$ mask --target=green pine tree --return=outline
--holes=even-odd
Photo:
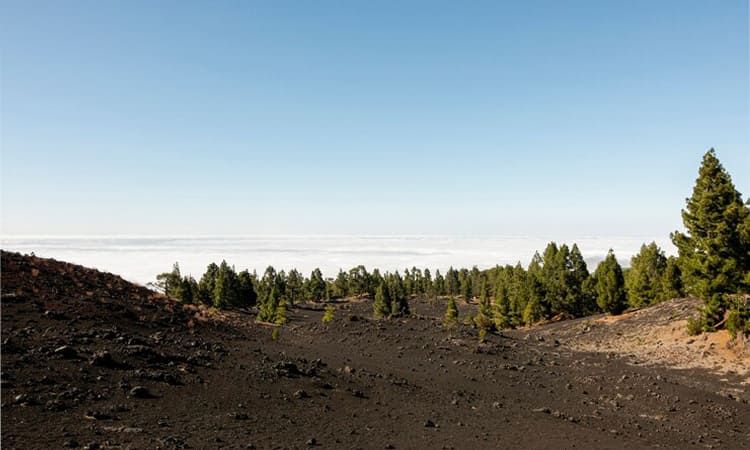
[[[331,305],[327,305],[324,310],[324,314],[322,318],[322,323],[327,323],[332,322],[335,318],[335,310],[336,310],[335,306]]]
[[[316,302],[326,299],[326,284],[321,271],[317,268],[312,271],[312,272],[307,284],[307,290],[308,300]]]
[[[490,301],[485,288],[482,288],[481,290],[477,314],[475,317],[475,323],[480,330],[491,331],[495,330],[495,315]]]
[[[613,314],[619,314],[626,309],[626,300],[627,302],[623,272],[612,250],[610,249],[605,259],[600,263],[595,272],[597,299],[598,306],[604,311]]]
[[[747,291],[750,268],[750,241],[745,235],[749,212],[729,175],[717,158],[714,150],[710,149],[703,158],[691,197],[687,199],[686,208],[681,212],[686,232],[672,232],[672,240],[678,249],[679,263],[686,292],[697,296],[705,302],[701,312],[701,327],[707,331],[713,330],[723,319],[724,313],[728,308],[731,294]]]
[[[651,305],[666,299],[664,296],[664,290],[663,281],[667,266],[667,259],[663,251],[659,248],[655,242],[651,242],[649,245],[643,244],[640,249],[639,253],[635,255],[631,258],[630,269],[627,276],[626,283],[629,305],[636,308]]]
[[[280,296],[275,286],[272,286],[271,289],[262,300],[259,310],[258,317],[259,320],[267,322],[274,322],[276,319],[276,312],[279,307],[280,300]]]
[[[668,299],[679,298],[684,296],[684,292],[681,277],[681,273],[677,260],[674,256],[670,256],[667,260],[666,268],[665,269],[662,280],[662,294],[663,298]]]
[[[539,296],[535,296],[530,298],[526,305],[524,309],[522,318],[524,323],[528,326],[532,325],[538,321],[543,317],[543,310]]]
[[[171,272],[167,272],[157,275],[155,283],[149,283],[150,286],[170,297],[181,300],[182,277],[180,271],[179,265],[176,261]]]
[[[593,297],[587,289],[587,283],[590,277],[587,265],[576,243],[574,243],[570,250],[569,271],[567,281],[568,289],[566,303],[568,312],[576,317],[584,316],[594,309],[595,305]]]
[[[458,309],[454,298],[452,296],[448,299],[445,316],[445,320],[446,324],[450,324],[454,323],[458,321],[459,317]]]
[[[375,318],[383,318],[388,317],[391,313],[391,300],[389,296],[388,290],[385,285],[385,283],[381,283],[376,290],[373,307],[373,314]]]
[[[497,276],[497,284],[495,288],[494,308],[495,314],[495,322],[496,328],[500,329],[507,328],[512,326],[512,320],[510,294],[510,278],[513,269],[504,270]]]
[[[286,305],[288,303],[284,300],[281,300],[279,303],[274,315],[274,323],[278,325],[283,325],[289,322],[288,316],[287,307]]]

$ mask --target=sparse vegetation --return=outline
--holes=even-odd
[[[289,322],[287,312],[287,308],[285,302],[281,302],[276,310],[274,318],[274,323],[278,325],[283,325]]]
[[[446,309],[445,318],[445,322],[447,325],[454,324],[459,320],[459,315],[457,306],[454,298],[451,296],[448,300]]]
[[[726,321],[726,327],[732,337],[736,337],[738,333],[750,334],[750,299],[739,296],[730,296]]]
[[[697,323],[691,323],[691,333],[698,329],[708,331],[724,325],[734,333],[747,331],[748,323],[746,307],[732,300],[734,294],[748,292],[750,285],[750,217],[749,210],[711,149],[705,156],[693,192],[682,215],[688,232],[671,234],[680,257],[668,257],[654,242],[642,245],[640,252],[632,257],[630,267],[623,271],[611,250],[592,276],[578,246],[549,242],[542,254],[536,252],[525,270],[520,264],[494,267],[486,270],[449,267],[444,275],[438,270],[411,268],[382,275],[377,268],[370,272],[362,265],[338,273],[335,279],[325,279],[320,269],[314,269],[308,279],[294,268],[287,274],[269,266],[260,278],[246,270],[238,273],[224,261],[219,265],[210,264],[198,283],[190,276],[181,276],[179,265],[175,263],[171,272],[160,274],[152,287],[186,303],[198,302],[218,308],[258,306],[258,320],[284,324],[287,320],[287,309],[302,301],[318,302],[331,298],[366,296],[373,298],[373,317],[380,318],[410,315],[409,296],[434,298],[449,296],[445,321],[459,321],[450,317],[457,296],[470,303],[479,298],[477,310],[464,316],[466,323],[489,331],[533,324],[554,318],[574,318],[602,312],[618,314],[626,308],[647,306],[688,293],[702,298],[705,303]]]
[[[486,328],[480,327],[478,331],[478,338],[480,342],[481,343],[485,341],[488,331]]]
[[[325,323],[329,323],[333,321],[334,321],[336,308],[332,305],[327,305],[324,310],[324,314],[322,317],[322,322]]]

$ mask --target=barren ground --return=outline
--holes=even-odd
[[[692,310],[692,300],[674,301],[618,319],[594,317],[494,335],[480,345],[473,329],[464,325],[448,331],[441,326],[443,303],[412,299],[412,318],[372,321],[370,300],[338,302],[335,322],[321,324],[322,305],[303,305],[292,310],[292,322],[280,329],[279,339],[272,340],[270,327],[255,323],[253,312],[214,312],[178,304],[110,275],[66,263],[2,252],[2,448],[334,448],[709,448],[750,448],[747,359],[738,348],[728,349],[720,336],[690,338],[680,335],[682,315]],[[462,313],[473,306],[460,304]]]

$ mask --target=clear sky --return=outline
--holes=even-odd
[[[681,225],[679,212],[692,188],[702,153],[713,146],[745,198],[750,194],[750,160],[748,68],[748,2],[744,0],[708,1],[322,1],[50,1],[1,1],[0,6],[2,230],[3,234],[186,234],[209,235],[271,233],[638,235],[662,237]]]

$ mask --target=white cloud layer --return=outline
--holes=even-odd
[[[632,255],[638,252],[641,244],[652,241],[654,237],[590,237],[456,236],[269,236],[235,237],[15,237],[1,238],[3,249],[63,260],[118,274],[131,281],[143,284],[154,280],[156,274],[169,270],[174,262],[179,262],[183,273],[199,277],[209,263],[225,260],[240,270],[247,268],[261,273],[270,264],[278,270],[296,268],[307,275],[318,266],[327,277],[333,277],[341,267],[345,270],[362,263],[369,270],[375,267],[391,271],[413,267],[439,269],[443,272],[449,267],[470,267],[475,265],[482,269],[497,265],[521,263],[527,265],[535,251],[541,252],[550,240],[571,245],[577,243],[592,272],[611,247],[622,265],[627,266]],[[675,251],[667,237],[655,241],[670,255]]]

